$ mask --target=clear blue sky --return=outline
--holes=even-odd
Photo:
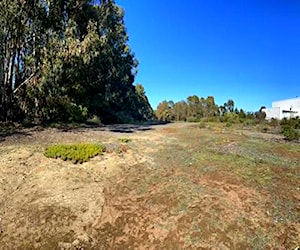
[[[217,104],[221,105],[229,99],[233,99],[237,107],[250,111],[256,111],[262,106],[271,106],[272,101],[300,96],[300,0],[151,0],[117,0],[116,3],[125,9],[125,20],[129,38],[129,43],[139,62],[138,73],[135,82],[143,84],[152,107],[156,109],[157,104],[164,100],[180,101],[191,95],[195,94],[201,97],[214,96]]]

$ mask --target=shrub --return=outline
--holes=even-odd
[[[269,121],[269,125],[273,127],[278,127],[280,125],[280,121],[277,119],[273,118]]]
[[[81,163],[86,162],[91,158],[96,156],[100,154],[105,150],[104,146],[103,146],[99,144],[74,144],[64,145],[61,144],[57,145],[52,145],[46,148],[44,155],[49,158],[60,158],[65,161],[65,160],[69,160],[76,164],[77,163]]]
[[[187,120],[187,122],[199,122],[199,118],[193,117],[188,117]]]
[[[244,118],[243,124],[247,126],[253,126],[257,123],[256,122],[254,119],[246,118],[245,120]]]
[[[298,130],[290,126],[285,125],[285,126],[282,127],[282,132],[286,139],[290,141],[293,140],[298,140],[300,138],[300,134]]]
[[[86,120],[86,124],[90,125],[94,125],[99,126],[101,123],[101,121],[99,117],[95,115],[90,118]]]
[[[260,111],[255,113],[255,116],[258,122],[262,122],[265,121],[266,115],[266,114],[263,110],[262,112],[262,107]]]
[[[222,117],[218,116],[208,116],[210,117],[205,117],[201,118],[200,122],[220,122],[221,119],[220,118]]]
[[[298,116],[297,118],[293,118],[289,119],[285,118],[281,120],[280,125],[283,126],[289,126],[295,129],[300,129],[300,119]]]
[[[226,121],[226,127],[231,127],[232,126],[232,122],[228,121],[227,123]]]
[[[281,127],[281,131],[287,140],[298,140],[300,137],[300,131],[299,133],[300,125],[300,120],[298,116],[297,118],[285,119],[287,118],[282,119],[280,123]]]
[[[200,121],[198,126],[200,129],[205,128],[206,128],[206,126],[205,122],[201,121]]]
[[[231,112],[229,113],[227,113],[225,114],[223,119],[221,119],[225,122],[230,123],[228,124],[233,124],[240,123],[240,116],[239,118],[238,114]]]

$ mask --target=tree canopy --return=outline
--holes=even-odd
[[[200,121],[201,118],[214,117],[220,117],[229,116],[235,114],[238,116],[236,117],[244,118],[252,114],[246,114],[242,109],[238,110],[234,105],[234,100],[230,99],[222,105],[218,106],[215,102],[214,96],[209,96],[206,98],[202,97],[200,98],[196,95],[191,96],[187,97],[186,101],[180,101],[175,103],[172,101],[164,101],[158,104],[155,114],[157,118],[162,121],[189,121],[193,122]]]
[[[43,122],[62,121],[66,122],[75,121],[82,121],[93,115],[99,116],[103,122],[129,122],[135,120],[143,120],[152,118],[152,110],[142,85],[133,86],[134,80],[137,70],[138,62],[128,43],[128,37],[124,21],[124,10],[112,0],[102,0],[97,4],[93,4],[88,0],[1,0],[0,6],[0,121],[32,121]]]

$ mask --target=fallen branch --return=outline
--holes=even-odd
[[[30,78],[28,78],[24,81],[15,89],[14,88],[13,94],[14,94],[25,84],[36,74],[34,73],[33,73],[28,77]]]

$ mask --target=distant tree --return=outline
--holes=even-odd
[[[188,105],[185,101],[182,101],[175,103],[173,107],[173,111],[174,117],[176,121],[186,121],[188,117]]]
[[[227,102],[228,111],[231,112],[235,111],[234,110],[234,101],[231,99],[230,98]]]
[[[242,119],[246,118],[246,114],[243,109],[240,109],[238,113],[239,117]]]
[[[169,105],[173,103],[169,101],[164,101],[160,103],[159,103],[156,110],[155,114],[158,119],[162,121],[166,121],[168,122],[172,121],[173,117],[172,113],[172,107]]]
[[[187,98],[188,110],[188,116],[189,120],[199,120],[201,118],[202,114],[201,115],[202,111],[199,97],[196,95],[192,95],[194,96],[190,96]]]
[[[217,115],[218,111],[218,108],[216,104],[215,103],[214,97],[212,96],[208,96],[206,100],[206,110],[205,114],[207,114],[204,116],[211,117]]]

